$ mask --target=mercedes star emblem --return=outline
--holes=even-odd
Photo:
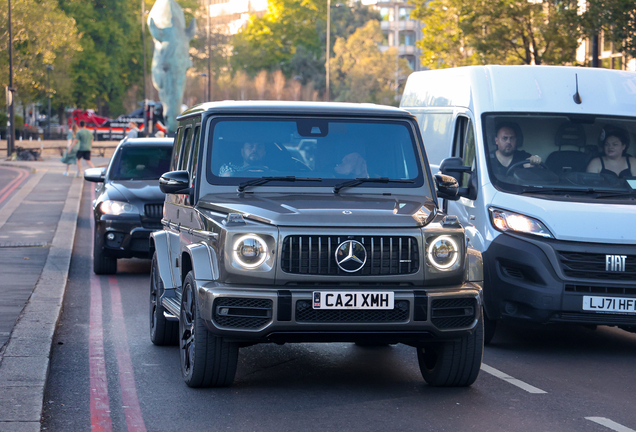
[[[367,256],[366,250],[363,244],[355,240],[346,240],[340,244],[336,250],[335,255],[336,262],[339,268],[346,272],[352,273],[361,270],[366,262]]]

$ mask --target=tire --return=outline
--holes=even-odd
[[[95,274],[102,275],[108,275],[117,273],[117,259],[112,257],[104,256],[103,243],[103,238],[99,234],[97,230],[95,230],[94,240],[93,261],[93,269]]]
[[[231,385],[235,376],[238,359],[238,343],[229,343],[209,332],[200,316],[196,291],[196,286],[192,270],[187,275],[183,285],[183,291],[179,324],[180,363],[182,376],[187,385],[194,388],[205,387],[223,387]]]
[[[488,318],[484,310],[482,308],[482,314],[484,322],[484,345],[489,345],[492,340],[496,332],[498,321],[494,320]]]
[[[418,361],[423,378],[429,385],[437,387],[463,387],[472,385],[478,376],[482,361],[484,332],[483,327],[483,321],[481,317],[472,333],[458,340],[429,343],[423,347],[417,347]]]
[[[177,345],[179,332],[179,323],[176,321],[171,321],[165,318],[164,313],[165,309],[160,302],[161,297],[164,292],[164,286],[159,274],[157,255],[155,251],[153,255],[150,274],[150,338],[153,344],[158,346]]]

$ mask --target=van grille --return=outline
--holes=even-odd
[[[586,253],[558,251],[559,261],[564,274],[569,277],[585,279],[620,280],[631,281],[636,280],[636,256],[632,255],[627,255],[626,262],[626,268],[624,272],[606,271],[606,254],[594,253]]]
[[[358,276],[414,274],[419,270],[419,253],[418,244],[415,238],[403,236],[323,236],[293,235],[285,237],[282,248],[281,266],[284,272],[292,274]],[[363,244],[367,252],[367,260],[362,269],[352,274],[341,270],[336,263],[335,254],[337,248],[344,240],[355,240]]]

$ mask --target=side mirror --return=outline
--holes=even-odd
[[[468,181],[468,187],[464,187],[458,188],[458,195],[469,198],[471,200],[475,200],[477,197],[477,179],[476,175],[469,166],[465,166],[462,158],[457,157],[443,159],[439,167],[442,174],[454,177],[458,184],[462,182],[462,174],[467,173],[471,176]]]
[[[173,171],[165,173],[161,176],[159,180],[159,184],[161,191],[167,194],[188,193],[190,192],[189,189],[190,180],[189,173],[184,170],[180,171]]]
[[[454,177],[439,173],[434,176],[437,188],[439,198],[456,201],[461,197],[458,193],[459,189],[459,185],[457,181]]]
[[[103,183],[105,179],[106,168],[101,167],[99,168],[89,168],[84,171],[84,180],[97,183]]]

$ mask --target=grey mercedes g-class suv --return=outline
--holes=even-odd
[[[150,336],[155,345],[179,344],[181,373],[188,387],[230,386],[235,377],[239,348],[258,343],[319,342],[350,342],[365,345],[404,343],[416,348],[422,377],[432,386],[469,386],[476,380],[481,365],[483,346],[482,296],[482,262],[480,254],[471,248],[456,217],[442,214],[437,198],[457,199],[457,182],[454,177],[431,174],[416,119],[403,109],[365,104],[268,102],[223,102],[198,105],[180,115],[169,172],[160,177],[160,187],[166,194],[162,230],[151,235]]]

